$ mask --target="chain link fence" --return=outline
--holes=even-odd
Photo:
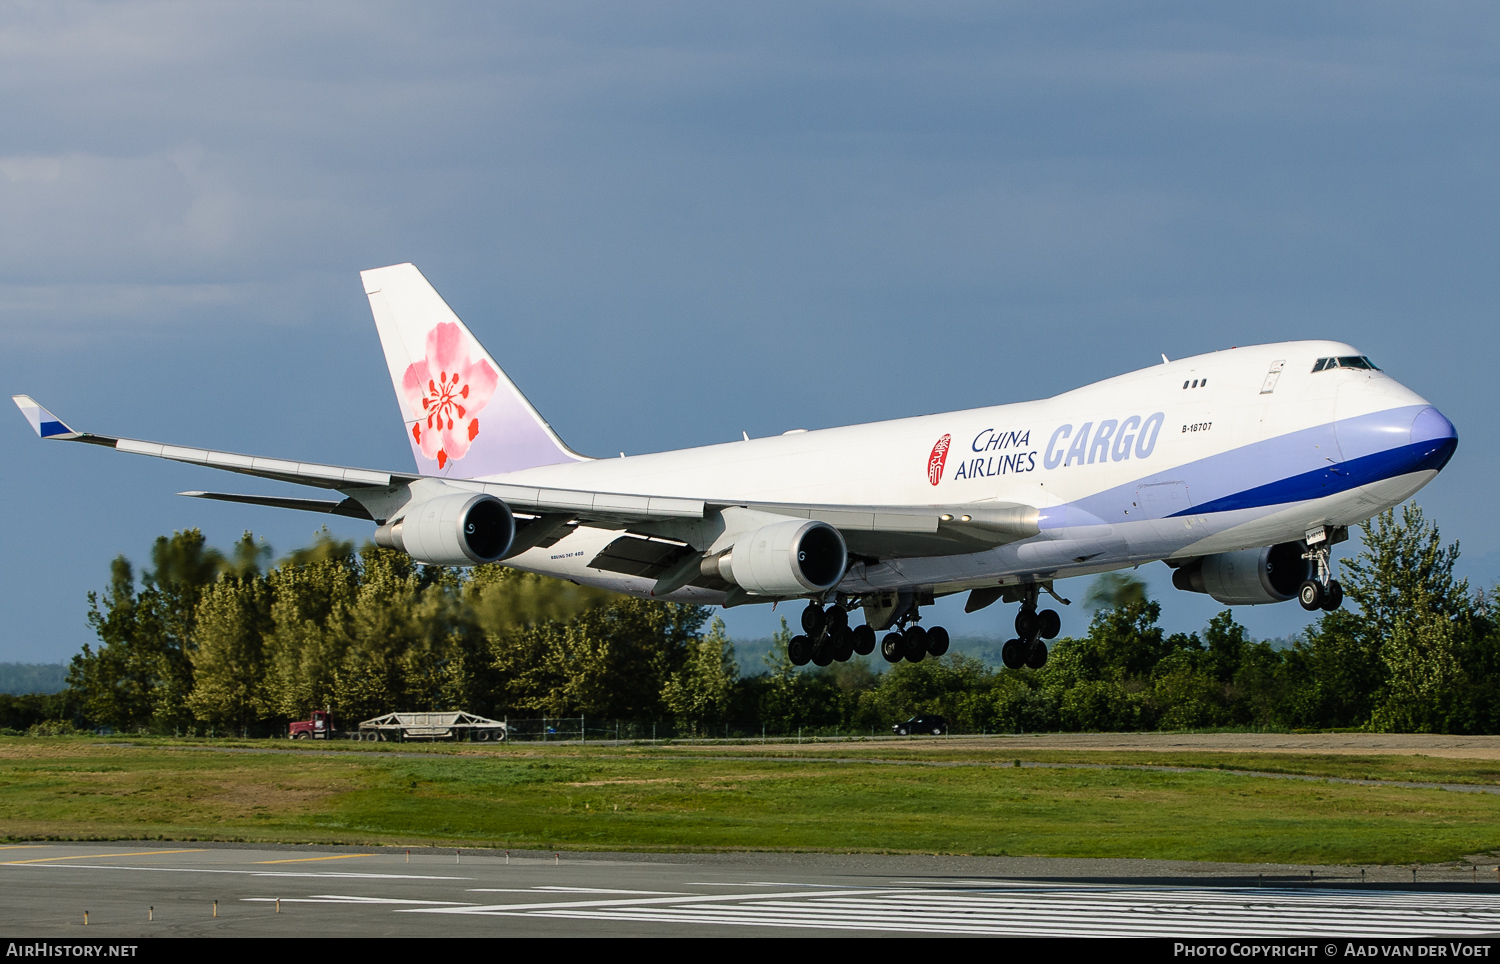
[[[645,742],[739,742],[803,740],[858,740],[893,736],[893,728],[790,727],[780,724],[765,723],[755,727],[708,723],[681,725],[670,721],[638,722],[575,716],[526,719],[506,718],[507,740],[514,742],[640,743]],[[976,733],[972,735],[999,735]]]

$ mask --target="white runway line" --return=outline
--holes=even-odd
[[[472,877],[344,872],[307,872],[242,870],[215,868],[191,868],[144,866],[58,864],[0,864],[0,867],[13,866],[34,869],[50,868],[55,869],[76,869],[241,875],[263,877],[290,878],[365,879],[388,880],[436,880],[473,881]]]
[[[458,913],[491,916],[528,916],[621,922],[744,926],[886,932],[1048,936],[1279,937],[1347,935],[1397,937],[1500,935],[1500,907],[1488,895],[1247,889],[1228,890],[1153,888],[1114,889],[1033,887],[1018,888],[813,891],[772,894],[707,895],[684,898],[487,905],[458,908],[414,908],[407,913]]]
[[[261,897],[239,898],[244,902],[307,903],[332,903],[378,905],[446,905],[461,906],[466,902],[397,898],[388,898],[336,895],[315,895],[307,898]]]

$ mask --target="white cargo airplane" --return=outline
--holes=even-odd
[[[999,600],[1020,603],[1014,638],[1002,650],[1006,665],[1040,667],[1059,628],[1057,612],[1036,607],[1055,580],[1162,560],[1174,568],[1173,585],[1234,605],[1298,600],[1306,610],[1338,608],[1343,592],[1330,574],[1330,550],[1353,525],[1403,501],[1436,476],[1457,448],[1456,430],[1441,413],[1345,343],[1306,341],[1238,348],[1154,365],[1043,400],[777,436],[640,456],[591,460],[565,445],[415,267],[405,263],[362,273],[418,471],[391,472],[249,456],[78,432],[23,394],[14,399],[41,437],[83,442],[340,492],[342,501],[198,492],[183,495],[372,519],[375,541],[427,565],[464,566],[492,562],[639,596],[721,606],[808,599],[791,658],[820,665],[873,651],[879,630],[884,658],[916,660],[947,651],[948,632],[920,626],[920,611],[937,597],[967,590],[970,613]],[[848,613],[862,606],[865,624],[850,628]]]

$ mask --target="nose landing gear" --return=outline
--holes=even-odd
[[[1332,545],[1339,540],[1336,532],[1330,532],[1328,527],[1319,527],[1308,534],[1309,549],[1302,557],[1315,565],[1314,577],[1301,583],[1298,590],[1298,600],[1303,609],[1310,612],[1320,610],[1331,612],[1340,608],[1343,601],[1343,591],[1339,582],[1331,578],[1330,558]]]
[[[1010,669],[1018,669],[1024,666],[1034,669],[1040,669],[1045,665],[1048,655],[1047,645],[1041,640],[1054,638],[1060,633],[1061,623],[1058,613],[1051,609],[1038,612],[1036,608],[1040,590],[1037,584],[1032,583],[1025,586],[1025,595],[1015,620],[1017,637],[1006,642],[1002,648],[1001,657],[1003,664]]]

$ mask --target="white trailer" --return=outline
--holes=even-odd
[[[452,741],[499,742],[507,739],[507,728],[505,723],[460,711],[442,712],[393,712],[360,723],[356,739],[364,741]]]

